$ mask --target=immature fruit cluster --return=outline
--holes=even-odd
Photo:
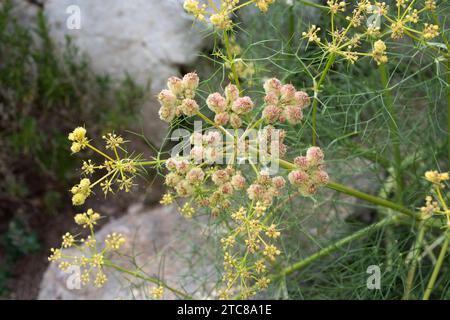
[[[239,90],[235,85],[229,84],[225,89],[225,96],[223,96],[217,92],[209,95],[206,101],[208,108],[212,110],[215,114],[214,120],[217,125],[224,126],[230,123],[231,126],[236,129],[241,127],[243,123],[241,117],[246,114],[247,114],[253,110],[254,104],[250,97],[245,96],[243,97],[239,97]]]
[[[318,188],[327,184],[329,180],[329,177],[327,173],[324,169],[324,155],[321,149],[317,147],[310,147],[307,151],[306,156],[300,156],[295,158],[294,162],[298,168],[290,172],[288,178],[291,184],[299,189],[300,193],[305,196],[309,196],[315,194]]]
[[[274,198],[280,195],[280,191],[285,185],[285,180],[282,176],[278,176],[271,178],[268,171],[261,171],[258,176],[256,180],[251,184],[247,190],[248,198],[255,201],[260,201],[263,205],[269,207],[272,203]]]
[[[158,97],[161,107],[159,111],[160,119],[166,122],[171,122],[174,118],[183,114],[187,116],[192,116],[196,114],[199,109],[198,103],[194,100],[195,94],[199,84],[199,78],[195,72],[186,74],[182,79],[175,77],[170,77],[167,84],[168,89],[164,89],[159,93]]]
[[[266,94],[265,99],[266,106],[263,111],[263,116],[269,123],[282,122],[286,121],[291,124],[299,124],[303,118],[303,109],[309,106],[310,102],[310,99],[307,93],[303,91],[297,91],[293,85],[289,84],[283,85],[280,80],[274,78],[267,80],[264,84],[264,89]]]
[[[216,131],[211,131],[206,134],[202,134],[197,132],[191,135],[190,141],[193,146],[190,152],[192,160],[196,163],[202,163],[204,162],[209,163],[213,163],[221,157],[222,157],[222,137],[220,133]]]

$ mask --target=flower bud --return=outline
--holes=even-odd
[[[329,178],[328,173],[322,170],[319,170],[314,173],[313,178],[314,182],[320,185],[325,185],[329,182]]]
[[[227,124],[229,120],[229,116],[228,113],[224,112],[222,113],[216,114],[214,120],[217,125],[223,126]]]
[[[182,159],[184,160],[177,161],[176,165],[176,169],[181,173],[187,173],[187,171],[189,168],[189,161],[185,160],[187,159]]]
[[[78,206],[84,204],[87,197],[85,194],[81,193],[77,193],[73,195],[72,200],[73,205]]]
[[[241,127],[242,125],[242,121],[240,117],[237,114],[233,113],[230,118],[230,123],[233,128],[237,129]]]
[[[217,161],[221,154],[220,149],[219,150],[215,147],[209,147],[205,149],[204,156],[206,162],[209,163],[213,163]]]
[[[165,164],[166,168],[170,171],[175,171],[177,167],[177,162],[178,162],[177,160],[173,158],[169,158],[169,160],[168,158]]]
[[[232,85],[234,84],[230,84],[225,87],[225,95],[228,101],[234,101],[239,98],[239,91],[237,87],[238,86]]]
[[[224,195],[232,195],[234,191],[233,187],[231,183],[228,182],[224,184],[220,187],[220,192]]]
[[[175,187],[182,179],[179,175],[173,172],[170,172],[170,173],[166,175],[165,180],[165,184],[170,187]]]
[[[249,112],[253,109],[254,105],[251,99],[252,98],[245,96],[247,97],[242,97],[235,100],[232,106],[232,110],[237,114],[245,114]]]
[[[259,199],[263,196],[264,190],[263,186],[262,186],[259,184],[252,184],[247,190],[248,195],[251,200],[254,200]]]
[[[186,176],[187,180],[191,183],[198,183],[202,182],[205,176],[205,175],[202,169],[200,168],[194,168],[190,170]]]
[[[181,79],[177,77],[171,77],[168,79],[167,86],[171,92],[175,95],[180,95],[183,91],[183,83]]]
[[[290,172],[288,176],[289,182],[293,185],[298,187],[303,186],[307,183],[309,179],[309,175],[306,172],[302,171],[297,170]]]
[[[282,88],[282,84],[279,79],[273,78],[271,79],[266,80],[263,86],[266,93],[267,94],[270,92],[272,92],[278,95],[280,94],[281,86]]]
[[[303,109],[304,108],[308,107],[310,104],[310,98],[308,94],[306,92],[302,91],[297,91],[295,94],[295,101],[297,105]]]
[[[290,105],[286,107],[284,114],[287,120],[290,124],[296,124],[300,123],[303,118],[303,115],[301,107]]]
[[[198,88],[199,83],[199,79],[198,75],[194,72],[193,72],[185,75],[182,80],[183,88],[187,90],[194,91]]]
[[[312,184],[308,184],[301,186],[299,190],[303,196],[310,196],[314,195],[317,191],[317,189],[316,185]]]
[[[166,122],[170,123],[175,117],[175,109],[162,106],[159,111],[159,115],[160,119]]]
[[[277,105],[279,102],[278,96],[273,92],[268,92],[264,99],[266,103],[266,104],[271,105]]]
[[[221,185],[225,183],[229,180],[229,176],[226,170],[216,170],[218,171],[214,172],[211,178],[213,182],[217,185]]]
[[[175,186],[175,190],[179,196],[187,196],[193,193],[194,190],[191,184],[186,180],[182,180]]]
[[[169,90],[165,89],[159,93],[158,97],[159,103],[160,101],[161,106],[168,108],[174,107],[177,101],[177,97]]]
[[[282,111],[281,108],[278,107],[274,105],[269,105],[264,108],[262,115],[268,122],[272,123],[278,120]]]
[[[209,109],[216,113],[221,113],[226,111],[226,100],[223,96],[216,92],[209,95],[207,99],[206,98],[206,103]]]
[[[182,112],[187,116],[193,116],[198,112],[199,108],[199,107],[196,101],[192,99],[185,99],[182,101],[181,108]]]
[[[76,153],[80,152],[81,148],[81,144],[77,142],[73,142],[71,146],[71,149],[72,153]]]
[[[293,102],[295,98],[296,91],[295,87],[291,84],[285,84],[287,85],[283,85],[280,90],[281,96],[282,101],[287,104],[289,104]]]
[[[203,146],[195,146],[191,149],[190,154],[191,156],[196,163],[200,163],[203,161],[204,157],[204,150]]]
[[[284,187],[286,182],[284,178],[281,176],[277,176],[272,179],[272,181],[273,185],[278,189],[280,189]]]
[[[322,163],[324,158],[324,155],[322,151],[319,147],[310,147],[307,151],[306,157],[310,162],[310,163],[314,165],[318,165]]]
[[[201,146],[203,143],[203,135],[199,132],[194,132],[190,137],[190,143],[195,146]]]
[[[304,156],[299,156],[294,159],[294,163],[301,169],[304,170],[308,169],[308,168],[310,164],[309,160]]]
[[[239,174],[235,174],[231,179],[231,183],[233,187],[237,189],[241,189],[244,188],[246,182],[245,178],[241,175]]]
[[[219,145],[222,141],[222,139],[221,134],[217,131],[209,131],[205,137],[204,135],[204,141],[207,145],[211,146],[215,146]]]

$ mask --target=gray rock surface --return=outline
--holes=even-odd
[[[41,3],[50,26],[51,36],[57,43],[64,44],[66,36],[70,36],[77,47],[89,57],[93,70],[100,74],[107,74],[118,80],[128,75],[140,85],[151,85],[151,98],[142,108],[142,122],[145,133],[153,143],[159,144],[167,133],[167,125],[159,120],[158,113],[159,106],[153,97],[164,87],[168,77],[180,74],[180,68],[192,65],[197,59],[200,52],[209,42],[206,38],[205,25],[196,22],[183,10],[183,0],[107,0],[43,0],[37,1],[15,0],[17,14],[25,21],[30,21],[35,15],[39,6],[30,2]],[[79,29],[76,28],[73,8],[79,11]]]
[[[175,288],[201,298],[209,295],[204,284],[213,283],[217,280],[217,275],[211,264],[207,263],[207,244],[201,242],[202,236],[202,225],[182,218],[174,206],[158,207],[149,210],[140,205],[133,205],[125,216],[107,223],[96,234],[97,241],[103,241],[107,234],[114,232],[122,233],[127,240],[121,251],[124,255],[123,257],[114,256],[113,261],[119,265],[133,271],[138,267],[149,276],[162,278],[169,285]],[[56,264],[51,264],[45,273],[42,281],[38,299],[54,299],[73,300],[96,299],[104,300],[115,299],[146,299],[150,298],[149,289],[156,286],[111,269],[105,269],[108,281],[104,287],[99,289],[88,285],[80,289],[69,289],[67,282],[70,275],[61,271]],[[172,299],[176,297],[166,290],[164,299]],[[69,255],[76,255],[77,251],[73,249],[68,249],[64,252]],[[196,250],[196,246],[200,248],[201,252]]]

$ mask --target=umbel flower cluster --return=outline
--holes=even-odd
[[[387,53],[388,49],[383,39],[389,37],[395,40],[401,39],[405,36],[424,43],[439,36],[439,26],[426,21],[429,13],[433,14],[436,8],[436,2],[432,0],[419,1],[401,0],[396,0],[394,5],[390,6],[384,2],[361,0],[352,5],[347,1],[329,0],[327,4],[331,22],[330,28],[324,31],[318,25],[311,25],[307,31],[303,32],[303,36],[307,41],[320,47],[325,54],[343,57],[353,64],[361,57],[370,56],[378,65],[387,63],[388,59]],[[362,40],[371,44],[372,49],[367,50],[362,47]],[[338,16],[344,16],[346,23],[340,26]]]
[[[210,23],[217,28],[223,30],[230,29],[232,26],[232,16],[235,11],[249,4],[254,4],[261,12],[266,12],[271,4],[275,2],[275,0],[253,0],[247,1],[243,4],[240,4],[240,0],[221,0],[216,6],[215,1],[209,1],[206,3],[202,3],[197,0],[184,0],[184,9],[191,14],[197,19],[201,21],[209,20]]]
[[[68,136],[73,154],[88,149],[101,156],[103,162],[95,162],[91,159],[82,162],[83,178],[71,189],[73,205],[83,205],[87,198],[96,192],[98,186],[105,195],[122,190],[129,193],[133,185],[134,178],[147,166],[158,168],[163,164],[167,170],[165,182],[169,190],[162,198],[161,203],[167,205],[180,198],[180,212],[187,217],[193,217],[197,211],[208,209],[213,217],[222,216],[231,218],[230,230],[223,234],[220,242],[224,251],[224,266],[223,287],[219,297],[227,298],[236,291],[240,291],[243,297],[248,297],[267,287],[271,281],[267,274],[271,265],[281,253],[274,240],[281,236],[273,216],[273,204],[286,193],[286,179],[305,196],[310,196],[329,181],[324,165],[324,155],[319,147],[310,147],[305,156],[298,156],[288,169],[283,169],[279,175],[271,174],[260,156],[264,149],[271,162],[279,162],[286,155],[285,132],[276,126],[285,122],[294,125],[300,123],[303,117],[301,110],[309,105],[309,98],[306,92],[298,91],[291,84],[283,84],[275,78],[269,79],[264,83],[265,96],[260,107],[248,96],[243,96],[236,85],[228,84],[222,93],[216,92],[209,95],[203,103],[214,114],[212,119],[203,114],[199,104],[195,99],[200,81],[196,73],[189,73],[182,78],[172,77],[168,80],[167,87],[158,96],[161,105],[160,114],[162,120],[169,122],[181,117],[198,117],[211,127],[199,132],[193,132],[190,138],[192,148],[188,154],[174,156],[166,160],[154,159],[146,162],[138,156],[131,156],[123,146],[126,142],[122,137],[112,133],[102,136],[105,143],[104,150],[97,148],[87,137],[86,128],[78,127]],[[63,271],[73,266],[80,268],[82,285],[91,282],[100,288],[107,280],[104,268],[112,265],[108,255],[119,250],[126,240],[121,234],[111,233],[102,244],[97,243],[94,229],[101,217],[92,208],[75,216],[75,223],[90,231],[90,235],[79,239],[70,233],[64,234],[61,248],[53,249],[49,261],[56,262]],[[151,291],[152,297],[161,298],[164,286],[156,286]],[[76,248],[80,253],[74,256],[66,254],[63,250],[71,247]],[[251,134],[257,128],[258,135]]]
[[[105,152],[101,151],[92,145],[88,139],[86,129],[82,127],[77,127],[73,132],[69,134],[68,138],[72,143],[71,149],[74,154],[84,149],[88,148],[94,151],[104,159],[103,163],[98,164],[94,163],[91,159],[84,161],[81,169],[84,177],[80,182],[71,189],[73,205],[78,206],[84,204],[86,200],[92,193],[95,186],[99,184],[105,196],[113,191],[114,184],[118,190],[130,191],[139,166],[139,157],[130,158],[127,151],[121,146],[126,142],[122,137],[112,133],[103,136],[105,143]],[[101,177],[91,183],[91,178],[99,172],[102,172]],[[108,149],[114,153],[111,156],[105,153]],[[126,155],[122,158],[120,154]]]
[[[79,274],[79,278],[80,284],[84,286],[91,282],[96,287],[101,287],[107,282],[107,277],[104,271],[106,261],[110,254],[118,251],[125,242],[125,238],[119,233],[108,234],[103,243],[98,243],[94,235],[94,227],[101,218],[100,214],[95,212],[89,208],[86,212],[77,214],[74,219],[76,224],[83,227],[89,229],[90,233],[86,238],[79,238],[75,235],[67,233],[62,236],[62,240],[61,247],[56,249],[54,248],[51,249],[51,254],[48,260],[52,262],[57,263],[59,268],[63,271],[69,271],[70,268],[76,267]],[[63,249],[76,248],[78,253],[75,255],[70,255]]]
[[[443,216],[446,218],[447,226],[450,229],[450,211],[446,203],[444,198],[443,191],[446,187],[445,182],[449,180],[449,176],[448,172],[442,173],[437,172],[439,171],[427,171],[425,174],[425,179],[432,183],[431,195],[426,196],[425,200],[425,204],[420,210],[423,219],[428,219],[435,215],[438,216]]]
[[[304,156],[298,156],[288,171],[280,175],[273,175],[258,162],[252,162],[251,151],[260,152],[263,148],[270,155],[277,155],[270,161],[278,161],[286,155],[285,132],[276,126],[285,122],[291,125],[299,124],[303,117],[302,110],[308,106],[310,99],[306,92],[296,90],[293,85],[281,83],[278,79],[273,78],[264,81],[265,94],[263,105],[257,106],[250,97],[242,95],[233,83],[226,86],[223,94],[215,92],[206,97],[205,105],[214,114],[211,120],[198,109],[195,114],[211,126],[203,132],[193,132],[190,138],[192,146],[188,154],[174,156],[165,161],[167,172],[165,182],[169,190],[160,202],[166,205],[173,203],[175,199],[181,199],[181,213],[187,217],[192,217],[198,211],[208,208],[214,217],[219,215],[231,217],[234,227],[220,240],[224,251],[224,286],[219,296],[227,299],[238,287],[243,297],[248,297],[267,287],[270,281],[266,274],[268,267],[282,252],[273,241],[281,235],[274,221],[271,208],[276,200],[285,194],[286,180],[304,196],[313,196],[320,187],[328,183],[328,175],[325,170],[323,151],[317,147],[310,147]],[[259,129],[257,136],[252,139],[249,132],[255,128]],[[167,107],[167,101],[159,98],[162,109]],[[241,206],[242,199],[249,204],[248,207]],[[174,80],[170,78],[168,84],[169,91]],[[242,144],[244,151],[237,150]],[[194,74],[189,74],[188,78],[194,78]],[[189,116],[182,112],[178,116]],[[236,134],[239,128],[241,134]],[[221,162],[224,157],[227,161]]]

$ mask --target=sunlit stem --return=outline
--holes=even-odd
[[[434,268],[430,279],[427,285],[426,290],[423,297],[423,300],[428,300],[432,292],[434,287],[445,257],[448,249],[449,241],[449,237],[447,233],[443,244],[437,261]]]
[[[420,255],[420,252],[425,234],[426,226],[423,222],[419,226],[419,232],[413,245],[410,251],[411,257],[411,264],[408,272],[405,289],[404,294],[402,298],[404,300],[409,300],[410,298],[412,288],[416,270]]]
[[[403,203],[403,178],[401,166],[402,162],[400,147],[400,136],[399,129],[397,124],[396,115],[391,89],[389,89],[389,80],[387,68],[383,63],[379,67],[381,83],[384,91],[382,96],[384,103],[389,115],[390,141],[394,159],[394,172],[396,184],[396,199],[399,203]]]
[[[233,56],[231,49],[229,36],[228,31],[228,30],[223,31],[223,36],[227,53],[227,58],[231,69],[234,82],[240,93],[241,89],[238,75],[237,73],[235,64]]]
[[[193,297],[176,289],[171,287],[161,280],[157,278],[147,276],[138,271],[131,271],[117,265],[109,261],[105,261],[104,265],[108,267],[110,267],[119,271],[123,273],[125,273],[137,278],[144,280],[144,281],[153,283],[159,286],[161,286],[172,292],[178,296],[182,298],[191,300]]]
[[[101,155],[111,161],[115,161],[114,159],[103,152],[96,148],[90,144],[88,143],[87,145],[88,147]]]
[[[327,74],[334,62],[336,57],[335,54],[329,54],[327,62],[325,68],[322,73],[320,77],[318,82],[314,84],[314,97],[312,105],[312,144],[313,146],[317,145],[317,123],[318,101],[319,103],[318,96],[320,91],[323,83],[325,81]]]

